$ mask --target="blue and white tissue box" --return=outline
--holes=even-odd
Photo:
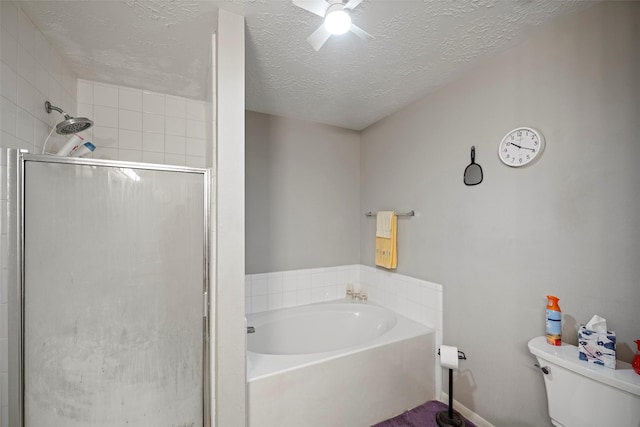
[[[580,325],[578,332],[578,344],[579,358],[584,361],[609,368],[615,369],[616,365],[616,333],[612,331],[599,332],[587,329],[585,325]]]

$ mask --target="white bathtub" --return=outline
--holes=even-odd
[[[435,397],[434,364],[435,359],[433,330],[376,305],[348,303],[342,300],[247,315],[247,325],[255,327],[255,333],[248,335],[247,366],[249,405],[249,426],[256,427],[369,426]]]

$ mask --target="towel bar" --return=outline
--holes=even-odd
[[[396,216],[415,216],[415,214],[414,210],[411,210],[411,211],[404,213],[396,213]],[[378,215],[377,214],[370,211],[365,213],[365,216],[369,217]]]

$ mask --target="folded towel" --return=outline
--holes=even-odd
[[[397,217],[394,211],[383,211],[377,213],[376,244],[376,248],[375,261],[376,265],[389,269],[395,269],[397,266]]]
[[[381,211],[377,213],[376,219],[377,223],[376,232],[376,237],[391,238],[391,229],[392,219],[395,215],[395,212],[391,211]]]

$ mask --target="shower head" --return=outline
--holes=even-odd
[[[53,110],[57,111],[64,116],[65,120],[61,122],[56,125],[56,133],[63,135],[74,134],[85,130],[93,126],[93,121],[87,118],[81,117],[75,118],[71,116],[58,107],[54,106],[48,101],[45,101],[45,108],[48,114]]]

